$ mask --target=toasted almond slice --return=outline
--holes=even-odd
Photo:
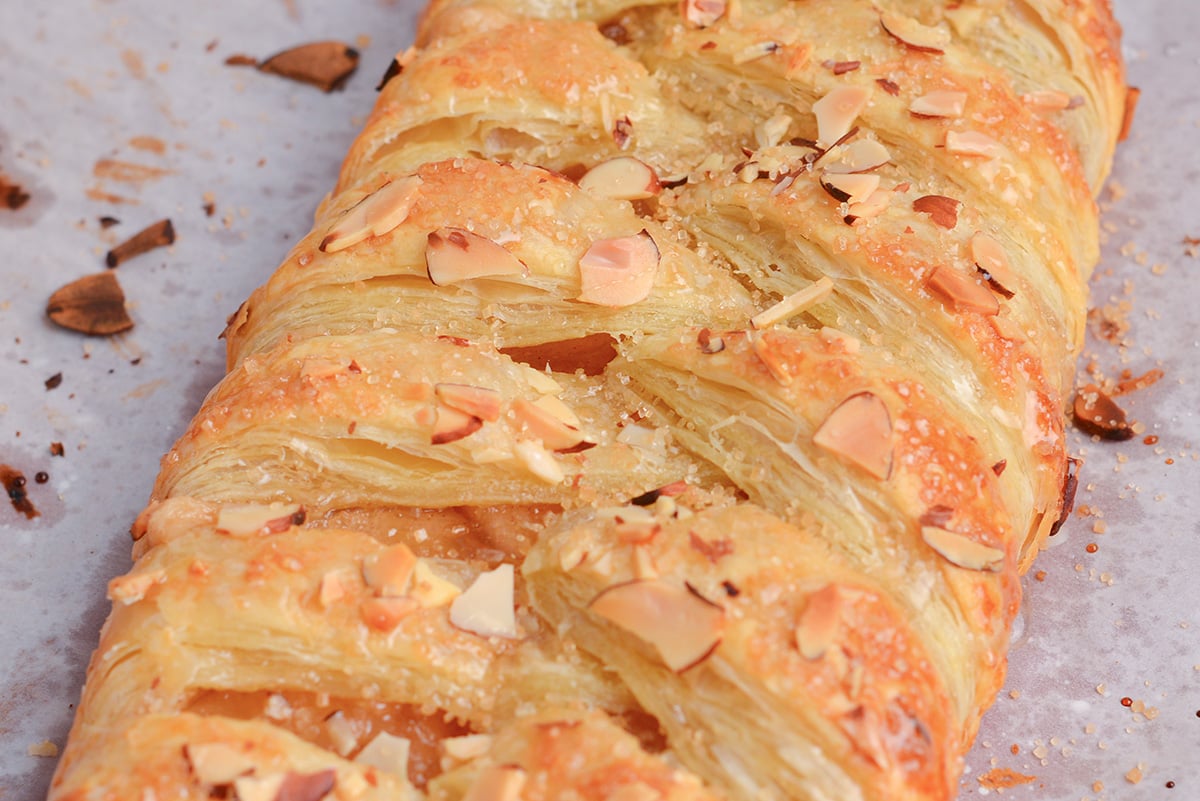
[[[368,238],[381,236],[392,231],[407,219],[409,212],[419,193],[423,180],[415,175],[392,179],[345,212],[328,232],[319,245],[319,250],[332,253],[343,250]]]
[[[287,774],[283,772],[275,772],[260,776],[255,775],[241,776],[234,780],[234,787],[238,801],[278,801],[281,789]]]
[[[809,595],[805,606],[798,619],[795,634],[796,644],[802,656],[810,660],[820,659],[836,638],[840,626],[842,601],[837,584],[830,584]]]
[[[882,27],[888,34],[908,47],[918,51],[939,54],[944,52],[944,48],[951,43],[951,34],[943,28],[927,26],[910,17],[900,14],[884,12],[880,14],[880,22]]]
[[[493,422],[499,419],[501,396],[497,391],[470,385],[451,383],[439,383],[434,385],[435,396],[445,405],[457,411],[486,421]]]
[[[759,359],[779,384],[783,386],[790,386],[796,378],[792,375],[790,362],[771,339],[761,335],[752,338],[752,348]]]
[[[610,307],[622,307],[632,305],[646,299],[652,290],[660,261],[660,251],[647,230],[636,235],[602,240],[593,243],[579,261],[581,291],[577,299],[583,302]]]
[[[853,205],[864,202],[879,188],[880,176],[875,174],[850,173],[846,174],[825,174],[820,179],[821,186],[836,200]]]
[[[414,568],[409,596],[419,601],[423,607],[430,608],[447,605],[462,593],[460,589],[453,583],[437,575],[425,560],[418,559]]]
[[[795,315],[825,300],[832,294],[833,286],[832,280],[824,276],[808,286],[786,297],[782,300],[751,318],[751,324],[756,329],[763,329]]]
[[[435,418],[430,442],[435,445],[451,443],[471,435],[482,427],[483,421],[479,417],[459,411],[447,405],[439,403],[435,409]]]
[[[239,504],[223,505],[218,512],[215,528],[217,533],[238,537],[246,537],[259,534],[264,535],[282,533],[305,522],[306,514],[303,505],[276,502],[268,504]]]
[[[415,599],[407,597],[380,597],[365,599],[360,605],[359,610],[361,619],[369,628],[382,633],[390,633],[397,627],[402,620],[418,610],[421,606]]]
[[[826,174],[838,174],[866,172],[882,166],[890,161],[890,154],[886,147],[878,141],[870,139],[859,139],[829,151],[820,162]]]
[[[755,127],[755,137],[757,146],[761,149],[778,146],[794,120],[789,115],[781,113],[777,113]]]
[[[988,158],[996,158],[1002,155],[1005,150],[1003,145],[993,138],[982,133],[974,131],[947,131],[945,141],[945,151],[958,155],[977,156]]]
[[[659,194],[662,188],[656,173],[649,165],[634,157],[622,156],[600,163],[588,171],[579,181],[580,188],[599,196],[617,200],[633,200],[650,198]]]
[[[165,580],[167,572],[163,569],[152,570],[135,572],[112,579],[108,584],[107,597],[113,602],[127,606],[142,600],[151,587]]]
[[[849,204],[844,220],[849,225],[854,225],[859,219],[869,219],[879,216],[888,208],[893,194],[893,190],[877,189],[863,202]]]
[[[655,578],[618,584],[603,590],[589,605],[589,610],[653,646],[666,665],[675,672],[682,672],[707,659],[721,642],[725,622],[723,608],[699,595],[689,587],[680,587]]]
[[[333,751],[342,757],[346,757],[358,747],[358,737],[356,728],[341,710],[337,710],[323,719],[323,727],[325,736],[331,742]]]
[[[953,229],[957,225],[958,213],[961,202],[955,199],[940,195],[928,195],[916,199],[913,203],[913,209],[920,213],[928,214],[936,225],[949,230]]]
[[[972,258],[977,267],[985,276],[992,288],[1006,297],[1012,297],[1014,293],[1011,289],[1017,285],[1017,279],[1011,270],[1007,255],[999,242],[986,234],[978,232],[972,236],[969,245]]]
[[[926,94],[914,99],[910,104],[909,111],[917,116],[944,118],[957,118],[963,115],[968,97],[966,92],[947,90],[940,90]]]
[[[751,62],[768,56],[779,50],[783,46],[778,42],[768,40],[754,43],[743,48],[733,55],[732,62],[738,65]]]
[[[992,292],[973,278],[955,269],[939,265],[933,271],[927,281],[927,286],[958,312],[973,312],[990,316],[999,314],[999,301]]]
[[[410,752],[411,741],[407,738],[396,736],[382,730],[353,758],[356,763],[370,766],[406,779]]]
[[[974,570],[998,571],[1002,568],[1005,555],[1003,550],[984,545],[976,542],[963,535],[937,527],[925,525],[921,527],[922,539],[943,557],[957,566]]]
[[[836,407],[814,433],[814,443],[858,466],[880,479],[887,479],[891,474],[893,456],[892,425],[889,412],[883,400],[872,392],[864,391],[848,397]]]
[[[518,399],[512,403],[513,416],[526,434],[540,440],[546,449],[552,451],[568,450],[583,442],[584,438],[577,428],[570,426],[554,415],[537,405],[523,399]]]
[[[1126,412],[1107,394],[1094,384],[1090,384],[1080,389],[1076,394],[1073,403],[1073,417],[1077,427],[1088,434],[1115,441],[1128,440],[1134,436],[1134,430],[1127,420]]]
[[[706,354],[714,354],[722,352],[726,346],[723,338],[715,335],[707,328],[703,328],[698,332],[697,339],[697,344],[701,351]]]
[[[829,147],[844,137],[852,128],[857,117],[865,108],[872,95],[869,86],[847,85],[835,88],[813,104],[812,108],[817,120],[818,130],[818,144],[823,147]]]
[[[727,12],[727,4],[725,0],[681,0],[680,11],[686,23],[693,28],[706,28],[716,23]]]
[[[532,401],[532,404],[556,418],[569,427],[577,429],[583,425],[577,415],[560,399],[553,395],[543,395]]]
[[[1072,106],[1072,97],[1064,92],[1056,90],[1038,90],[1021,95],[1021,99],[1027,105],[1039,111],[1050,112],[1065,110]]]
[[[508,250],[491,240],[461,228],[445,227],[430,233],[427,238],[426,259],[428,276],[434,285],[443,286],[478,278],[524,275],[528,272],[527,266]]]
[[[398,543],[366,556],[362,559],[362,572],[365,583],[380,596],[393,597],[405,595],[411,577],[417,561],[415,554],[403,543]]]
[[[332,570],[327,572],[322,576],[318,589],[318,602],[322,608],[328,608],[348,595],[348,577],[340,570]]]
[[[547,483],[552,485],[561,483],[565,477],[562,469],[550,451],[546,449],[540,441],[530,440],[521,440],[514,445],[514,454],[529,471],[538,478]]]
[[[516,765],[492,765],[483,769],[462,798],[462,801],[518,801],[526,781],[526,770]]]
[[[480,574],[470,586],[450,604],[449,620],[455,627],[484,637],[496,636],[506,638],[517,638],[514,599],[514,573],[512,564],[503,564],[493,570]]]
[[[490,751],[494,740],[493,736],[488,734],[472,734],[446,738],[441,741],[442,752],[447,757],[457,763],[467,762],[485,755]]]
[[[239,749],[224,743],[205,743],[193,744],[189,743],[183,746],[183,753],[193,774],[201,784],[214,786],[229,784],[239,777],[253,772],[256,766],[254,761]]]

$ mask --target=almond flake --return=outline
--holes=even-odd
[[[562,482],[565,476],[561,467],[557,462],[551,452],[546,449],[540,441],[528,440],[521,440],[514,445],[514,453],[526,468],[538,478],[551,485],[556,485]]]
[[[680,587],[655,578],[613,585],[602,592],[589,604],[589,610],[653,646],[666,665],[675,672],[683,672],[708,658],[721,642],[725,621],[722,607],[702,597],[689,587]]]
[[[125,307],[125,296],[114,273],[107,271],[82,277],[61,287],[51,294],[45,311],[50,320],[61,327],[91,336],[107,336],[123,332],[132,328],[134,324]]]
[[[848,85],[835,88],[813,104],[812,109],[817,121],[818,129],[818,145],[828,147],[839,141],[852,130],[855,120],[865,108],[872,94],[869,86]]]
[[[1014,294],[1011,288],[1017,285],[1016,276],[1012,273],[1006,253],[999,242],[986,234],[977,232],[972,237],[969,244],[972,258],[977,267],[984,275],[992,289],[1010,299]]]
[[[281,76],[296,81],[312,85],[328,93],[341,88],[349,77],[356,71],[360,54],[354,49],[339,41],[320,41],[294,47],[269,57],[257,66],[260,71]]]
[[[517,638],[514,599],[514,572],[512,564],[502,564],[494,570],[480,574],[471,585],[450,604],[449,621],[457,628],[485,637],[495,636],[506,638]]]
[[[706,28],[716,23],[727,12],[727,3],[723,0],[681,0],[681,14],[689,26],[696,28]]]
[[[233,783],[238,801],[279,801],[280,791],[286,776],[282,771],[261,776],[252,775],[238,777]]]
[[[1095,385],[1087,385],[1076,393],[1073,404],[1073,417],[1077,427],[1088,434],[1098,436],[1105,440],[1120,441],[1131,439],[1135,432],[1128,422],[1125,411],[1108,395]]]
[[[461,763],[473,760],[483,756],[489,752],[493,743],[493,736],[488,734],[473,734],[447,738],[441,741],[441,748],[444,755],[457,763]]]
[[[183,753],[194,776],[203,784],[213,786],[230,784],[238,777],[253,772],[256,766],[253,760],[246,754],[232,746],[222,743],[189,744],[183,746]]]
[[[421,606],[415,599],[407,597],[380,597],[366,599],[359,606],[360,619],[370,628],[385,634],[393,631],[402,620],[418,610]]]
[[[562,401],[558,397],[551,395],[542,395],[533,401],[532,404],[556,418],[564,424],[575,429],[580,428],[582,424],[577,415]]]
[[[751,324],[756,329],[763,329],[797,314],[826,299],[832,294],[833,286],[832,280],[827,277],[822,277],[803,289],[793,293],[774,305],[751,318]]]
[[[653,168],[636,158],[626,156],[612,159],[601,163],[590,169],[579,181],[580,188],[598,196],[618,200],[634,200],[645,199],[659,195],[662,187]]]
[[[404,596],[418,558],[405,544],[399,543],[387,547],[378,552],[364,556],[362,563],[362,573],[366,585],[375,591],[377,595],[385,597]]]
[[[955,269],[939,265],[933,271],[927,281],[927,286],[958,312],[974,312],[988,316],[993,316],[999,314],[999,301],[991,291],[971,277]]]
[[[431,444],[438,445],[451,443],[462,439],[476,432],[482,427],[483,421],[479,417],[465,413],[444,404],[437,404],[431,437]]]
[[[855,173],[845,174],[825,174],[820,179],[821,186],[836,200],[853,205],[864,202],[879,188],[880,176],[875,174]]]
[[[947,560],[956,565],[967,569],[985,571],[997,571],[1002,568],[1005,555],[1003,550],[978,543],[963,535],[937,527],[925,525],[921,527],[922,539],[934,550]]]
[[[909,111],[916,115],[924,117],[949,118],[957,118],[963,115],[968,97],[966,92],[947,90],[939,90],[921,96],[913,100],[909,107]]]
[[[112,579],[108,584],[107,597],[113,602],[127,606],[143,600],[146,594],[154,585],[162,582],[166,577],[166,571],[162,569],[140,572],[136,572]]]
[[[913,18],[898,14],[885,12],[880,14],[880,22],[882,27],[888,34],[908,47],[918,51],[939,54],[943,53],[945,47],[951,43],[951,34],[943,28],[927,26],[920,23]]]
[[[939,195],[928,195],[916,199],[913,203],[913,209],[920,213],[928,214],[936,225],[949,230],[953,229],[957,225],[958,212],[961,202],[955,199]]]
[[[859,219],[869,219],[879,216],[888,208],[893,194],[893,190],[877,189],[862,202],[849,204],[844,221],[849,225],[854,225]]]
[[[794,635],[797,646],[802,656],[809,660],[815,660],[821,658],[836,638],[840,626],[842,601],[837,584],[830,584],[809,595],[805,606],[798,619]]]
[[[318,589],[318,602],[322,608],[329,608],[348,595],[348,577],[340,570],[327,571],[322,577]]]
[[[337,780],[337,771],[331,767],[327,769],[308,774],[291,771],[286,774],[279,789],[276,801],[322,801],[333,789]]]
[[[697,337],[697,343],[701,351],[706,354],[715,354],[724,350],[726,346],[723,338],[719,336],[715,336],[708,328],[703,328],[699,330]]]
[[[637,235],[601,240],[593,243],[579,261],[581,291],[577,299],[583,302],[609,307],[623,307],[635,304],[648,297],[653,287],[660,260],[659,249],[649,233],[644,230]]]
[[[239,537],[282,533],[305,523],[306,515],[303,505],[276,502],[268,504],[245,504],[223,505],[218,512],[215,527],[216,533]]]
[[[324,733],[333,746],[332,750],[340,756],[346,757],[358,747],[358,738],[355,727],[341,710],[336,710],[325,718],[323,722]]]
[[[518,801],[526,781],[526,771],[517,765],[492,765],[483,769],[462,798],[462,801]]]
[[[752,347],[756,355],[779,384],[783,386],[790,386],[794,380],[791,370],[790,362],[781,353],[772,340],[764,336],[757,336],[752,339]]]
[[[760,149],[777,146],[790,127],[793,121],[791,117],[785,114],[780,113],[772,116],[755,127],[755,142]]]
[[[949,152],[957,155],[976,156],[988,158],[997,158],[1005,153],[1005,148],[996,140],[985,134],[974,131],[947,131],[945,139],[945,149]]]
[[[498,420],[500,412],[500,394],[494,390],[464,384],[446,383],[434,384],[434,395],[445,405],[459,412],[491,422]]]
[[[884,401],[872,392],[864,391],[847,398],[836,407],[814,433],[813,441],[820,447],[860,467],[880,479],[887,479],[891,474],[893,456],[892,429],[890,414]]]
[[[396,736],[381,730],[354,758],[354,762],[363,765],[367,765],[397,776],[407,778],[407,769],[409,760],[411,741],[407,738]]]
[[[410,209],[418,196],[422,181],[418,176],[406,176],[391,180],[361,200],[342,215],[322,240],[318,249],[324,252],[338,252],[371,237],[382,236],[392,231],[407,219]]]
[[[524,275],[528,272],[527,266],[508,250],[491,240],[460,228],[445,227],[430,233],[427,240],[426,259],[428,276],[434,285],[443,286],[478,278]]]
[[[583,442],[584,438],[577,428],[570,426],[554,415],[537,405],[523,399],[517,399],[512,405],[513,415],[525,434],[539,440],[548,451],[562,451],[571,449]]]
[[[876,140],[860,139],[851,143],[829,151],[821,158],[820,163],[826,174],[839,174],[867,172],[882,166],[890,161],[890,154],[886,147]]]
[[[1022,102],[1038,111],[1051,112],[1065,110],[1071,107],[1072,99],[1070,95],[1058,90],[1038,90],[1021,95]]]
[[[426,608],[433,608],[446,605],[450,603],[461,594],[461,590],[453,583],[437,575],[426,561],[422,559],[418,559],[413,571],[411,587],[408,594]]]
[[[779,50],[781,46],[780,43],[773,41],[762,41],[750,45],[742,49],[733,55],[733,63],[738,65],[751,62],[768,56]]]

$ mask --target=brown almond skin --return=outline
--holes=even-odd
[[[344,43],[335,41],[321,41],[297,46],[281,52],[263,61],[258,67],[260,71],[278,75],[296,81],[312,85],[328,93],[341,88],[358,67],[359,53]]]
[[[1077,392],[1073,405],[1073,417],[1077,427],[1088,434],[1112,441],[1123,441],[1134,437],[1134,432],[1127,420],[1126,413],[1105,393],[1096,385],[1087,385]]]
[[[60,288],[51,295],[47,305],[47,314],[54,323],[62,327],[92,336],[108,336],[131,329],[134,325],[125,308],[125,297],[115,275],[109,271],[83,277]]]

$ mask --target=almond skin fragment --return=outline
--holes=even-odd
[[[499,418],[501,397],[497,391],[470,385],[450,383],[440,383],[434,385],[435,396],[444,404],[453,409],[489,422],[494,422]]]
[[[232,504],[222,506],[218,512],[215,527],[217,533],[238,537],[275,534],[286,532],[294,526],[304,525],[306,513],[302,505],[276,502],[269,504]]]
[[[725,621],[724,608],[698,595],[689,587],[681,587],[656,579],[645,579],[614,585],[601,592],[589,605],[589,610],[653,646],[668,668],[676,672],[683,672],[708,658],[722,640]]]
[[[886,480],[890,476],[893,456],[892,429],[890,414],[883,400],[871,392],[865,391],[849,397],[836,407],[814,433],[814,444],[862,468],[875,477]]]
[[[999,313],[999,301],[993,293],[970,276],[952,268],[938,266],[931,274],[927,282],[928,288],[938,295],[957,312],[973,312],[993,317]]]
[[[83,277],[65,285],[53,293],[48,301],[46,312],[50,320],[61,327],[92,336],[108,336],[129,330],[135,325],[125,309],[125,296],[115,275],[109,271]]]
[[[526,265],[505,248],[486,238],[460,228],[446,227],[430,233],[427,240],[426,259],[428,276],[434,285],[443,286],[477,278],[525,275],[528,271]]]
[[[450,604],[449,620],[455,627],[484,637],[496,636],[510,639],[517,637],[514,600],[514,572],[512,564],[502,564],[494,570],[480,574],[470,586]]]
[[[1087,434],[1113,441],[1123,441],[1134,437],[1134,432],[1127,420],[1125,411],[1112,400],[1112,398],[1095,385],[1087,385],[1076,393],[1073,404],[1073,416],[1076,426]]]
[[[107,267],[114,268],[125,261],[159,247],[169,246],[175,242],[176,236],[172,221],[168,218],[159,221],[149,226],[115,247],[106,254],[105,262]]]
[[[951,40],[949,32],[943,29],[924,25],[910,17],[893,13],[880,13],[881,28],[898,41],[910,48],[918,51],[938,54],[942,53]]]
[[[695,28],[704,28],[712,25],[725,15],[727,8],[726,0],[681,0],[680,7],[681,15],[689,26]]]
[[[324,252],[339,252],[369,238],[381,236],[392,231],[407,219],[410,209],[418,196],[422,180],[417,176],[407,176],[391,180],[346,211],[323,238],[318,249]]]
[[[913,209],[918,212],[928,214],[934,223],[943,228],[950,230],[957,226],[958,212],[961,202],[955,199],[939,195],[927,195],[914,200]]]
[[[577,299],[583,302],[615,308],[633,305],[648,297],[653,287],[660,260],[659,248],[646,230],[636,235],[597,241],[585,252],[579,263],[581,291]]]
[[[911,113],[921,117],[957,118],[963,115],[968,97],[967,93],[963,92],[947,90],[941,90],[932,92],[914,99],[908,108]]]
[[[945,559],[956,565],[967,569],[985,571],[999,571],[1003,565],[1005,555],[1003,550],[980,544],[961,534],[955,533],[939,527],[925,525],[921,527],[922,540]]]
[[[871,96],[871,91],[867,86],[849,85],[836,88],[814,103],[812,109],[817,121],[818,129],[818,144],[828,147],[839,141],[852,129],[854,121],[865,108]]]
[[[267,59],[257,66],[260,71],[277,75],[314,86],[326,92],[340,89],[357,68],[360,53],[339,41],[322,41],[298,46],[279,53]]]
[[[638,159],[626,156],[608,160],[597,165],[588,171],[579,181],[580,188],[599,196],[617,200],[631,200],[646,199],[658,195],[661,191],[661,185],[655,171],[648,165]]]

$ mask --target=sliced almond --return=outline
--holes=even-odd
[[[434,395],[445,405],[460,412],[486,421],[493,422],[499,419],[501,400],[501,396],[497,391],[470,385],[451,383],[434,384]]]
[[[471,435],[480,429],[483,423],[482,418],[469,414],[439,403],[435,409],[435,416],[431,438],[431,444],[438,445],[451,443]]]
[[[491,765],[481,771],[463,797],[461,801],[518,801],[526,781],[526,771],[517,765]]]
[[[107,271],[85,276],[65,285],[53,292],[47,303],[46,312],[50,320],[61,327],[92,336],[107,336],[123,332],[132,328],[134,324],[125,307],[125,296],[114,273]]]
[[[419,601],[422,606],[428,608],[440,607],[450,603],[461,594],[461,590],[453,583],[437,575],[425,560],[418,559],[413,571],[409,596]]]
[[[865,202],[878,188],[881,180],[879,175],[871,174],[851,173],[847,174],[824,174],[819,181],[826,192],[839,201],[853,205]]]
[[[493,736],[488,734],[472,734],[446,738],[441,741],[441,748],[444,755],[457,763],[467,762],[483,756],[489,752],[494,740]]]
[[[1106,440],[1121,441],[1128,440],[1134,436],[1134,430],[1128,423],[1126,413],[1111,397],[1095,385],[1087,385],[1076,393],[1073,403],[1073,418],[1077,427],[1088,434],[1098,436]]]
[[[745,47],[733,54],[732,60],[735,65],[745,64],[764,58],[780,50],[781,44],[778,42],[768,40],[754,43]]]
[[[407,738],[396,736],[381,730],[354,758],[354,762],[372,767],[406,779],[410,752],[411,741]]]
[[[887,479],[891,474],[893,456],[892,425],[889,412],[883,400],[872,392],[864,391],[849,397],[840,403],[817,429],[812,439],[818,446],[860,467],[880,479]]]
[[[890,204],[893,190],[877,189],[871,195],[861,202],[849,204],[844,221],[849,225],[854,225],[859,219],[869,219],[879,216],[884,213]]]
[[[325,573],[321,578],[318,589],[318,602],[322,608],[328,608],[335,604],[349,594],[349,578],[342,570],[333,570]]]
[[[631,200],[646,199],[658,195],[662,188],[656,173],[650,166],[636,158],[625,156],[608,160],[597,165],[588,171],[579,181],[580,188],[599,196],[617,200]]]
[[[540,441],[530,440],[521,440],[514,445],[514,454],[531,473],[544,482],[554,485],[561,483],[565,479],[565,474],[551,452],[545,448]]]
[[[391,180],[347,210],[327,233],[319,245],[319,250],[330,253],[340,251],[371,237],[378,237],[390,232],[403,223],[417,197],[423,182],[419,176],[405,176]]]
[[[415,554],[402,542],[387,547],[376,553],[366,555],[362,562],[362,572],[365,583],[379,596],[394,597],[405,595],[417,561]]]
[[[838,586],[834,584],[830,584],[809,595],[805,606],[798,619],[795,634],[796,644],[802,656],[810,660],[820,659],[835,640],[840,626],[842,602]]]
[[[724,608],[698,595],[689,587],[680,587],[655,578],[618,584],[603,591],[589,605],[589,610],[653,646],[668,668],[677,672],[682,672],[707,659],[721,642],[725,623]]]
[[[759,149],[778,146],[794,120],[787,114],[777,113],[755,127],[755,139]]]
[[[262,776],[252,775],[239,777],[234,782],[237,801],[278,801],[281,788],[286,777],[284,772],[275,772]]]
[[[293,771],[286,773],[275,801],[322,801],[333,790],[337,780],[337,772],[333,767],[312,773],[300,773]]]
[[[514,573],[512,564],[502,564],[494,570],[480,574],[471,585],[450,604],[449,621],[457,628],[485,637],[495,636],[506,638],[517,638],[514,599]]]
[[[910,104],[909,111],[916,115],[924,117],[949,118],[957,118],[963,115],[968,96],[965,92],[949,90],[940,90],[926,94],[914,99]]]
[[[313,85],[327,93],[341,88],[349,77],[356,71],[359,59],[359,52],[340,41],[320,41],[294,47],[269,57],[257,66],[260,71],[277,75],[296,81]]]
[[[166,577],[166,571],[162,569],[135,572],[113,579],[108,583],[107,596],[112,602],[127,606],[143,600],[145,596],[154,585],[162,582]]]
[[[1038,90],[1021,95],[1022,102],[1038,111],[1051,112],[1066,110],[1072,106],[1072,97],[1064,92],[1056,90]]]
[[[910,17],[900,14],[884,12],[880,14],[880,24],[887,33],[909,48],[923,52],[940,54],[951,41],[951,34],[943,28],[927,26]]]
[[[302,504],[275,502],[268,504],[245,504],[223,505],[218,512],[215,528],[217,533],[238,537],[283,533],[305,522],[306,514]]]
[[[370,628],[381,633],[387,634],[395,630],[402,620],[419,610],[420,605],[415,599],[407,597],[380,597],[365,599],[359,606],[360,619]]]
[[[183,753],[193,774],[199,782],[206,785],[215,786],[230,784],[239,777],[253,772],[256,766],[254,761],[246,754],[233,746],[223,743],[189,744],[183,746]]]
[[[584,441],[584,437],[577,428],[570,426],[554,415],[537,405],[523,399],[518,399],[512,403],[513,416],[525,434],[541,441],[546,449],[552,451],[560,451],[572,449]]]
[[[827,153],[820,162],[826,174],[838,174],[866,172],[882,166],[890,161],[890,154],[886,147],[878,141],[870,139],[859,139]]]
[[[647,230],[636,235],[602,240],[593,243],[579,261],[581,291],[577,299],[583,302],[610,307],[623,307],[635,304],[647,298],[653,287],[660,260],[660,251]]]
[[[782,386],[790,386],[794,381],[790,361],[774,340],[764,336],[756,336],[751,341],[753,351],[775,380]]]
[[[920,213],[928,214],[934,223],[940,227],[950,230],[957,226],[958,212],[961,202],[955,199],[940,195],[928,195],[916,199],[913,203],[913,209]]]
[[[803,289],[793,293],[774,305],[751,318],[751,324],[756,329],[762,329],[787,319],[827,299],[832,293],[834,284],[831,279],[824,276]]]
[[[937,527],[925,525],[921,527],[922,539],[943,557],[957,566],[973,570],[999,571],[1002,567],[1005,555],[1003,550],[980,544],[963,535]]]
[[[829,147],[844,137],[852,128],[857,117],[865,108],[871,96],[871,90],[868,86],[848,85],[835,88],[813,104],[813,112],[816,117],[818,128],[818,144],[824,147]]]
[[[340,756],[346,757],[358,747],[358,734],[354,725],[341,710],[336,710],[324,719],[323,726],[325,736],[332,744],[332,750]]]
[[[716,23],[727,12],[727,4],[725,0],[681,0],[680,11],[683,18],[690,27],[697,28],[706,28]]]
[[[999,302],[994,293],[970,276],[953,268],[938,266],[933,270],[926,285],[954,310],[960,312],[973,312],[993,317],[999,313]]]
[[[992,288],[1006,297],[1010,298],[1015,294],[1011,289],[1017,285],[1017,280],[1011,269],[1006,252],[998,241],[984,233],[974,233],[969,244],[972,259]]]
[[[526,265],[508,250],[491,240],[461,228],[445,227],[430,233],[427,238],[426,259],[428,276],[434,285],[443,286],[480,278],[526,275],[528,271]]]
[[[697,339],[697,344],[701,351],[706,354],[715,354],[723,351],[726,346],[723,338],[715,335],[707,328],[703,328],[698,332]]]
[[[976,156],[987,158],[996,158],[1002,156],[1005,150],[1003,145],[995,139],[985,134],[975,131],[947,131],[945,139],[945,148],[947,152],[957,155]]]
[[[582,423],[576,414],[560,399],[553,395],[543,395],[533,401],[533,405],[543,410],[569,427],[577,429],[581,427]]]

